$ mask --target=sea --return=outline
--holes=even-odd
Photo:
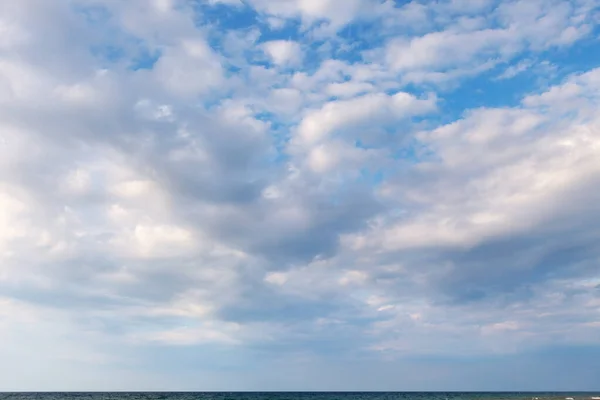
[[[31,393],[19,392],[17,393],[0,393],[0,400],[600,400],[600,393],[580,392],[179,392],[95,392],[85,393],[67,392],[63,393],[57,392]]]

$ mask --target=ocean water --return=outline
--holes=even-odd
[[[159,392],[146,393],[142,392],[116,392],[104,393],[100,392],[86,393],[55,393],[0,393],[0,400],[572,400],[600,400],[600,393],[578,392],[545,392],[415,392],[274,392],[204,392],[200,393],[186,392],[179,393]]]

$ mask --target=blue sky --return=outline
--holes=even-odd
[[[0,390],[600,390],[600,197],[596,188],[600,182],[600,3],[595,0],[127,0],[20,0],[0,5]]]

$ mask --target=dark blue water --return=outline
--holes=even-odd
[[[0,400],[565,400],[569,399],[580,400],[600,400],[600,393],[578,392],[569,393],[565,392],[549,392],[545,393],[539,392],[446,392],[362,392],[358,393],[346,392],[233,392],[213,392],[199,393],[185,392],[181,393],[159,392],[147,393],[141,392],[125,393],[127,392],[111,393],[93,392],[95,393],[0,393]]]

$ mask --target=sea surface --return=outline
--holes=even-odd
[[[82,393],[69,392],[65,393],[56,392],[42,393],[22,393],[0,393],[0,400],[572,400],[600,400],[600,393],[580,392],[466,392],[197,392],[130,392],[111,392],[104,393],[100,392]]]

